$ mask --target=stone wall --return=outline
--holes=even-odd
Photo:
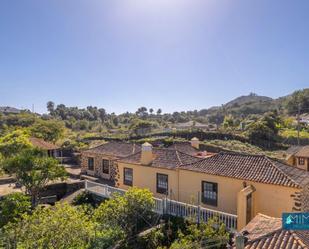
[[[59,200],[64,197],[64,196],[74,192],[85,187],[85,182],[83,181],[77,181],[79,182],[67,183],[67,182],[51,184],[45,187],[41,194],[41,197],[51,196],[55,195],[57,196],[57,200]]]

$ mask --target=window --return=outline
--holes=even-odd
[[[88,158],[88,170],[89,170],[93,171],[94,169],[94,158]]]
[[[217,206],[217,202],[218,184],[216,183],[209,182],[203,181],[202,181],[202,201],[203,203],[208,205]]]
[[[157,193],[166,194],[168,194],[168,175],[157,173]]]
[[[124,183],[125,185],[132,186],[133,184],[133,169],[129,168],[124,168]]]
[[[102,172],[105,174],[109,174],[109,169],[110,161],[105,159],[104,159],[102,161]]]
[[[304,165],[305,163],[305,158],[301,157],[299,158],[298,159],[298,164],[300,165]]]

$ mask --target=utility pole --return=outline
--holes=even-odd
[[[298,107],[297,120],[297,143],[299,147],[300,144],[300,108],[301,110],[300,105],[300,103],[298,103]]]

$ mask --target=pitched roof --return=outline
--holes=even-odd
[[[287,248],[304,249],[309,249],[309,231],[299,231],[283,230],[281,218],[275,218],[267,216],[262,214],[259,214],[243,228],[241,232],[244,233],[246,230],[246,236],[248,240],[245,245],[245,249],[261,248],[262,249],[282,248],[283,249]]]
[[[297,152],[303,147],[301,146],[291,146],[286,150],[286,154],[291,155],[293,155]]]
[[[200,150],[197,149],[192,146],[190,142],[175,142],[175,143],[169,146],[168,149],[172,149],[177,150],[184,153],[191,155],[196,155]]]
[[[298,168],[289,166],[280,162],[261,155],[252,155],[223,152],[220,153],[208,158],[206,158],[191,164],[181,166],[181,168],[205,173],[215,175],[236,178],[244,180],[259,182],[269,184],[281,185],[283,186],[299,188],[309,183],[309,173]]]
[[[184,153],[180,151],[173,149],[164,149],[154,148],[152,149],[153,155],[153,160],[150,166],[167,168],[171,169],[176,168],[182,165],[193,163],[198,161],[201,160],[201,159]],[[121,162],[129,163],[140,164],[141,155],[141,151],[132,155],[119,160]]]
[[[59,149],[59,147],[52,143],[45,141],[44,140],[39,138],[32,137],[28,139],[30,140],[30,141],[33,146],[44,150],[54,150]]]
[[[85,152],[97,153],[98,154],[112,156],[120,158],[125,157],[126,157],[139,151],[140,151],[141,146],[136,144],[131,143],[114,141],[110,141],[110,142],[84,151]]]
[[[299,149],[301,150],[298,150],[295,154],[296,157],[309,157],[309,146],[304,146]]]

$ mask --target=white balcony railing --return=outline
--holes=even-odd
[[[225,223],[226,227],[232,230],[237,230],[237,215],[231,214],[197,206],[189,204],[168,199],[167,198],[163,199],[158,198],[154,198],[154,204],[153,211],[159,214],[167,214],[180,217],[189,218],[195,218],[199,221],[207,222],[211,218],[218,217],[219,221]],[[94,182],[86,180],[85,183],[85,189],[90,192],[98,196],[105,198],[111,198],[115,193],[122,195],[126,192],[125,190]]]

